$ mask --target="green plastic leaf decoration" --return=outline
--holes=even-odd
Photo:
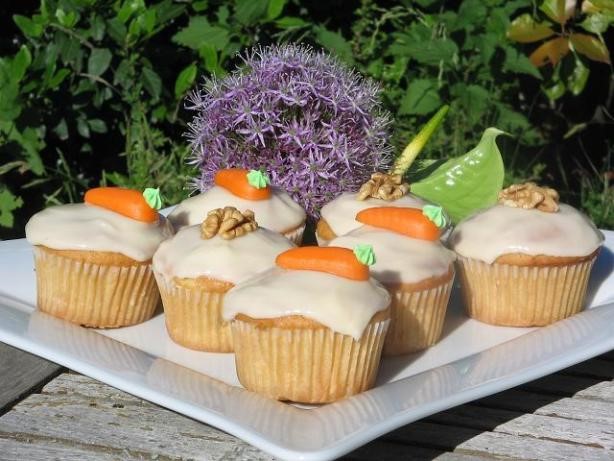
[[[427,177],[411,185],[411,192],[443,207],[447,212],[455,224],[473,212],[496,203],[498,194],[503,184],[504,174],[504,167],[500,152],[496,143],[496,137],[505,132],[493,127],[486,129],[478,145],[466,154],[449,160],[442,164]]]
[[[424,215],[431,221],[439,228],[442,228],[446,226],[446,220],[444,212],[442,206],[432,205],[425,205],[422,210]]]
[[[433,134],[442,122],[446,115],[449,109],[449,105],[443,105],[436,113],[423,127],[420,131],[405,148],[401,154],[396,160],[391,170],[395,174],[399,174],[403,175],[408,169]]]
[[[368,244],[359,244],[354,247],[353,251],[357,259],[363,264],[369,266],[375,264],[376,260],[375,254],[372,245]]]
[[[146,188],[143,192],[143,196],[146,202],[152,209],[159,210],[162,208],[162,199],[159,188]]]
[[[247,174],[247,179],[249,184],[253,187],[260,189],[266,188],[270,183],[270,179],[268,175],[259,170],[250,170]]]

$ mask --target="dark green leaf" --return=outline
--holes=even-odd
[[[213,73],[217,70],[218,66],[218,56],[216,51],[211,45],[205,44],[199,50],[199,55],[204,59],[205,63],[205,67],[209,72]]]
[[[127,28],[117,17],[107,21],[108,34],[117,44],[122,45],[124,44],[127,33]]]
[[[339,33],[328,30],[322,26],[318,26],[314,30],[317,42],[324,47],[325,50],[331,51],[341,58],[344,61],[350,64],[354,64],[354,57],[350,43]]]
[[[268,0],[235,0],[235,17],[242,25],[250,25],[255,23],[264,17],[267,11],[268,4]]]
[[[567,79],[567,86],[573,95],[577,96],[583,91],[586,85],[589,75],[589,69],[584,65],[580,59],[576,59],[574,69]]]
[[[48,88],[53,89],[57,88],[71,72],[69,69],[63,68],[59,70],[49,79],[48,86],[47,84]]]
[[[78,18],[76,13],[72,10],[67,13],[62,9],[60,8],[56,10],[56,17],[61,25],[67,28],[71,28],[76,22]]]
[[[548,86],[545,86],[542,88],[547,97],[552,101],[554,101],[558,99],[564,95],[566,90],[565,84],[561,81],[557,79]]]
[[[93,16],[91,20],[91,25],[89,33],[93,40],[98,41],[102,40],[104,36],[106,26],[104,21],[101,16]]]
[[[84,138],[89,138],[90,136],[90,129],[88,124],[85,119],[81,118],[77,118],[77,130],[80,135]]]
[[[460,5],[454,26],[455,30],[467,29],[471,30],[485,22],[487,14],[487,9],[483,0],[464,0]]]
[[[98,133],[106,133],[107,131],[107,126],[105,122],[103,120],[99,119],[91,119],[87,122],[89,126],[89,127],[93,132]]]
[[[144,67],[142,71],[143,83],[145,88],[154,99],[154,101],[158,99],[161,93],[162,86],[162,82],[158,74],[154,71],[148,67]]]
[[[282,29],[289,29],[303,27],[310,24],[299,17],[286,16],[279,19],[275,22],[276,26]]]
[[[197,73],[197,69],[195,64],[191,64],[182,70],[176,79],[174,91],[175,93],[175,97],[179,98],[183,96],[187,90],[191,88],[195,80]]]
[[[503,64],[503,70],[507,72],[520,73],[527,74],[539,79],[543,79],[539,71],[531,62],[528,57],[510,46],[505,48],[505,60]]]
[[[172,41],[181,45],[197,50],[201,48],[203,44],[208,44],[212,46],[217,50],[223,50],[227,44],[229,39],[228,31],[223,28],[215,26],[211,26],[205,16],[199,16],[191,18],[188,26],[173,36]]]
[[[110,64],[112,58],[112,54],[108,49],[94,48],[91,52],[88,61],[87,70],[88,68],[88,73],[93,75],[98,76],[104,73],[108,68]]]
[[[484,115],[489,105],[489,100],[491,96],[490,92],[481,86],[473,84],[467,85],[462,83],[458,83],[452,89],[452,94],[457,98],[461,105],[464,114],[466,114],[470,123],[477,123]]]
[[[67,125],[66,121],[63,117],[60,122],[53,129],[53,130],[59,138],[60,140],[64,141],[68,139],[69,138],[69,134]]]
[[[23,201],[21,197],[16,196],[7,189],[3,187],[0,191],[0,226],[11,228],[14,223],[14,218],[13,211],[19,208],[23,205]]]
[[[32,61],[32,57],[30,52],[26,45],[22,45],[19,52],[15,56],[10,64],[10,71],[9,69],[10,76],[13,81],[18,82],[24,77],[26,70]]]
[[[208,1],[209,0],[199,0],[201,1],[196,1],[192,3],[192,7],[194,11],[199,12],[205,11],[208,7],[209,6]]]
[[[177,3],[174,3],[170,0],[165,0],[161,2],[154,5],[148,6],[148,8],[153,8],[156,12],[157,22],[160,24],[165,24],[174,19],[180,16],[186,9],[185,5]],[[196,5],[198,4],[207,3],[204,0],[199,2],[194,2],[193,7],[197,12]]]
[[[408,35],[400,35],[398,41],[390,47],[390,51],[395,55],[413,58],[421,64],[437,66],[442,62],[445,64],[451,63],[455,55],[458,51],[458,47],[453,41],[446,39],[436,39],[425,41],[417,41],[412,37]]]
[[[400,102],[399,115],[422,115],[429,114],[442,105],[435,82],[425,79],[414,79],[409,85],[405,94]]]
[[[267,13],[267,20],[273,20],[279,17],[282,12],[286,2],[286,0],[269,0],[268,4]]]
[[[20,29],[24,34],[24,35],[36,38],[41,36],[43,32],[43,26],[34,22],[30,18],[20,15],[13,15],[13,20]]]

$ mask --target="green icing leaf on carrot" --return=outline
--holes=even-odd
[[[502,187],[504,176],[504,167],[500,152],[496,143],[497,136],[505,133],[499,129],[491,127],[486,129],[480,141],[476,147],[463,156],[450,159],[439,166],[425,178],[411,184],[411,191],[417,195],[442,206],[447,212],[455,224],[473,212],[487,207],[496,203],[498,194]]]
[[[254,187],[258,189],[262,189],[267,187],[270,183],[270,179],[267,174],[259,170],[250,170],[247,174],[247,179],[249,184]]]
[[[160,210],[162,207],[162,200],[159,188],[146,188],[143,192],[143,196],[146,202],[152,209],[156,210]]]
[[[368,244],[359,244],[354,247],[353,251],[359,261],[363,264],[369,266],[375,264],[376,260],[375,254],[372,245]]]
[[[424,216],[425,216],[431,221],[439,228],[443,228],[446,224],[446,220],[445,215],[441,206],[431,205],[425,205],[422,210]]]

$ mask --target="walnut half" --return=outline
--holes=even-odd
[[[520,184],[514,184],[500,191],[498,197],[499,203],[507,206],[528,209],[536,209],[547,212],[557,212],[559,209],[559,195],[557,191],[553,189],[545,187],[541,187],[532,182],[527,182]]]
[[[400,198],[409,192],[410,186],[402,181],[402,176],[398,174],[388,174],[380,172],[377,172],[372,174],[370,179],[362,185],[357,194],[357,200],[363,201],[369,198],[375,198],[390,201],[395,200]]]
[[[220,208],[209,211],[205,219],[201,225],[201,236],[204,240],[212,238],[216,235],[220,235],[222,238],[227,240],[242,236],[259,228],[252,210],[247,210],[241,213],[236,207],[230,207]]]

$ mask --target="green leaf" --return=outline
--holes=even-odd
[[[455,56],[458,51],[458,47],[453,41],[446,39],[436,39],[424,41],[414,36],[401,34],[397,38],[396,42],[390,46],[390,51],[393,55],[413,58],[417,61],[422,64],[434,66],[439,66],[442,61],[444,64],[453,62]]]
[[[526,43],[534,42],[551,36],[555,32],[546,24],[536,22],[530,14],[526,13],[514,19],[507,30],[507,37],[512,40],[517,42]]]
[[[480,85],[467,85],[463,83],[460,83],[453,86],[451,90],[456,99],[460,102],[464,114],[466,114],[470,123],[477,123],[484,115],[489,105],[489,101],[491,97],[491,93]]]
[[[500,152],[496,143],[496,137],[504,132],[496,128],[488,128],[484,133],[478,145],[466,154],[460,157],[450,159],[441,165],[427,177],[412,184],[412,192],[443,207],[456,224],[473,212],[496,203],[498,194],[503,184],[504,174],[504,167]]]
[[[208,1],[209,0],[199,0],[201,1],[196,1],[192,3],[192,7],[194,11],[199,12],[205,11],[208,7],[209,6]]]
[[[564,95],[566,90],[565,84],[561,80],[557,79],[549,86],[545,86],[542,88],[549,100],[554,101],[558,99]]]
[[[58,87],[64,80],[67,76],[71,74],[70,70],[66,68],[61,68],[63,69],[58,70],[49,80],[47,85],[49,89],[54,89]]]
[[[514,48],[512,47],[505,47],[505,59],[503,65],[503,70],[507,72],[521,73],[530,75],[538,79],[542,79],[540,72],[530,60],[529,58]]]
[[[614,23],[614,13],[610,12],[606,12],[604,13],[596,13],[587,15],[585,19],[580,23],[578,25],[587,31],[593,33],[597,34],[601,34],[605,32],[612,23]]]
[[[53,129],[53,130],[56,134],[60,140],[64,141],[68,139],[69,137],[68,129],[66,121],[63,117],[60,122]]]
[[[56,12],[56,17],[61,25],[67,28],[72,28],[77,21],[77,17],[76,12],[71,10],[66,14],[63,9],[59,8]]]
[[[350,44],[340,33],[331,31],[322,26],[317,26],[314,30],[317,42],[325,48],[326,50],[331,51],[348,64],[354,64],[354,58],[352,49]]]
[[[90,136],[90,129],[88,124],[85,119],[81,118],[77,118],[77,130],[80,135],[84,138],[89,138]]]
[[[91,119],[87,122],[89,126],[89,127],[93,132],[98,133],[104,133],[108,132],[106,123],[103,120],[99,119]]]
[[[286,16],[277,20],[275,23],[276,26],[281,29],[288,29],[304,27],[310,24],[302,19],[303,18],[297,17]]]
[[[229,42],[229,34],[226,29],[219,27],[210,25],[206,17],[202,16],[198,16],[190,19],[188,26],[180,31],[172,37],[172,41],[179,44],[198,51],[204,44],[212,45],[217,50],[223,50]]]
[[[18,53],[14,57],[10,65],[9,71],[11,79],[15,82],[19,82],[24,76],[26,70],[32,61],[32,57],[30,52],[26,45],[22,45]]]
[[[594,61],[606,63],[610,63],[610,58],[608,50],[605,44],[596,37],[584,34],[579,34],[575,33],[570,35],[570,41],[575,51],[585,56]]]
[[[580,59],[575,59],[575,66],[572,72],[567,79],[567,87],[571,92],[575,96],[579,95],[583,91],[585,87],[590,73],[588,67],[585,66]]]
[[[216,51],[211,45],[205,44],[199,50],[199,54],[205,62],[205,69],[212,73],[216,73],[218,69],[218,56]]]
[[[193,63],[182,70],[178,76],[176,80],[174,90],[176,99],[183,96],[187,90],[191,88],[195,80],[197,73],[197,66]]]
[[[112,58],[112,54],[108,49],[104,48],[94,48],[91,52],[88,61],[87,67],[88,73],[97,76],[99,76],[105,72],[108,68],[110,64]]]
[[[242,25],[250,25],[255,23],[259,20],[264,17],[267,12],[268,0],[236,0],[235,5],[235,17]]]
[[[158,74],[154,71],[147,67],[142,68],[143,84],[145,88],[154,99],[154,101],[158,99],[161,93],[162,86],[162,82]]]
[[[0,189],[0,226],[9,228],[13,226],[14,222],[14,216],[13,211],[23,206],[23,201],[21,197],[16,196],[4,187]]]
[[[107,28],[109,36],[119,45],[123,45],[125,41],[126,36],[128,32],[125,24],[121,22],[118,18],[114,18],[107,21]]]
[[[268,20],[273,20],[279,17],[282,12],[286,2],[286,0],[269,0],[267,10],[267,14],[266,16]]]
[[[15,23],[24,34],[24,35],[36,38],[41,36],[43,32],[43,26],[34,22],[30,18],[20,15],[13,15],[13,20]]]
[[[436,81],[424,79],[415,79],[409,84],[407,90],[400,103],[398,115],[420,115],[429,114],[442,105],[442,103],[437,90]]]

